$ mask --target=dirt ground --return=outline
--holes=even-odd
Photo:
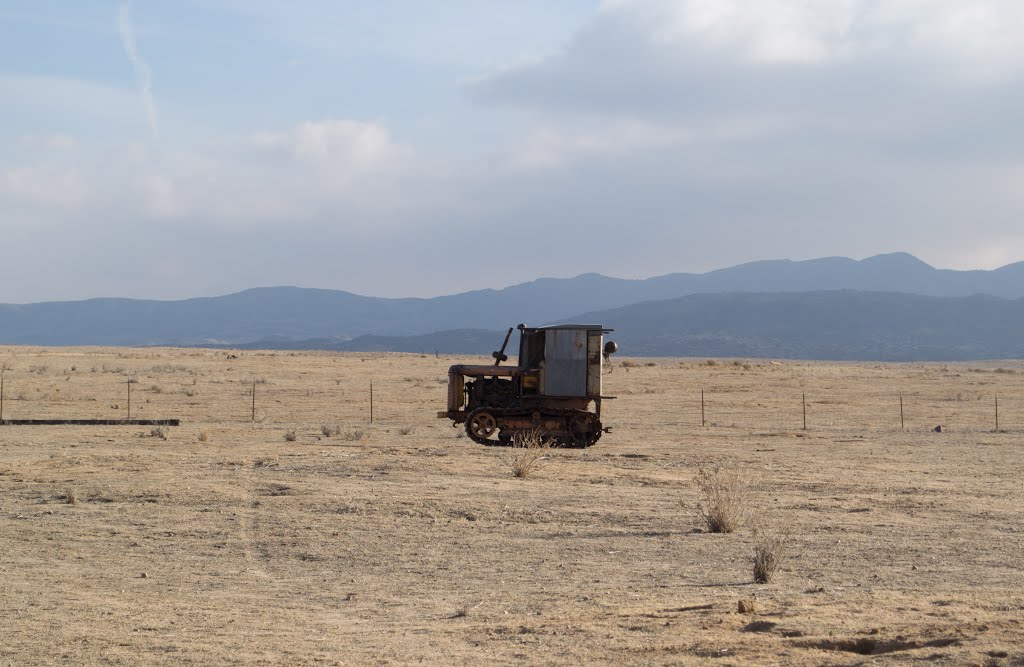
[[[512,451],[475,445],[435,413],[444,408],[446,369],[463,359],[428,356],[105,348],[59,349],[0,347],[4,376],[3,418],[126,417],[128,374],[132,374],[132,417],[182,419],[165,433],[142,426],[0,426],[0,664],[566,664],[848,665],[867,664],[1024,665],[1024,367],[1019,362],[913,365],[619,358],[605,378],[605,423],[614,430],[589,450],[553,450],[525,480],[511,476]],[[750,525],[732,534],[709,534],[697,518],[697,471],[726,464],[753,484]],[[771,584],[752,583],[754,530],[787,536],[787,558]],[[369,423],[370,382],[374,390],[374,424]]]

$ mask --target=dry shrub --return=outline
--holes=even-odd
[[[639,367],[639,364],[636,362],[628,359],[620,361],[620,366],[624,368],[634,368]]]
[[[704,364],[710,367],[716,366],[720,363],[717,360],[713,359],[707,359]]]
[[[412,434],[415,430],[415,426],[406,426],[398,429],[398,433],[404,436]]]
[[[285,441],[292,442],[297,441],[297,432],[293,429],[285,432],[284,437]]]
[[[766,583],[770,582],[786,557],[790,537],[788,533],[772,533],[761,531],[755,534],[753,568],[754,581],[758,583]]]
[[[79,499],[74,489],[69,488],[66,492],[64,497],[64,501],[68,504],[72,504],[73,505],[78,503]]]
[[[150,433],[150,437],[158,438],[163,440],[167,440],[168,436],[168,429],[162,426],[158,426],[151,429]]]
[[[353,430],[347,432],[343,435],[343,439],[347,441],[359,441],[363,440],[366,435],[364,431],[360,430]]]
[[[210,435],[208,431],[204,430],[200,431],[197,437],[200,442],[210,442]]]
[[[697,506],[698,514],[709,530],[715,533],[731,533],[740,527],[748,520],[750,513],[751,483],[733,467],[716,466],[712,468],[700,468],[695,479],[700,496]]]
[[[547,456],[549,445],[537,431],[515,434],[512,439],[512,451],[505,456],[514,477],[519,478],[525,478],[540,467]]]
[[[336,425],[332,426],[331,425],[323,424],[321,427],[321,433],[326,437],[330,437],[339,435],[341,431],[340,426]]]

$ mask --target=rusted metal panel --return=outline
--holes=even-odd
[[[545,331],[545,359],[541,382],[541,393],[545,395],[566,396],[587,396],[587,372],[588,330],[579,328],[553,328]]]
[[[603,337],[600,331],[590,331],[588,334],[588,343],[587,354],[588,358],[587,375],[587,395],[591,397],[600,397],[602,388],[602,353]]]

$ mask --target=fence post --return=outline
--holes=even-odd
[[[251,416],[251,421],[255,421],[256,394],[256,382],[255,377],[252,382],[252,393]]]
[[[899,397],[900,408],[901,426],[901,430],[905,430],[904,412],[903,399],[902,394],[900,394]]]
[[[802,401],[803,423],[803,430],[807,431],[806,399],[805,393],[802,393]]]
[[[374,414],[373,388],[373,384],[371,379],[369,388],[370,408],[370,424],[373,424]]]
[[[999,416],[998,399],[998,395],[994,393],[995,405],[995,431],[998,432],[999,430]]]
[[[129,373],[127,377],[127,420],[130,421],[131,419],[131,374]]]
[[[705,403],[704,390],[702,387],[701,392],[701,426],[704,427],[705,425]]]
[[[4,377],[6,369],[0,369],[0,424],[3,420],[3,412],[4,390]]]

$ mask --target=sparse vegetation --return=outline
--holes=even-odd
[[[512,441],[512,448],[506,457],[513,476],[517,478],[525,478],[538,469],[548,457],[548,443],[542,438],[538,432],[528,432],[514,435]]]
[[[398,429],[398,434],[405,436],[410,435],[415,432],[415,427],[411,425],[405,426]]]
[[[341,431],[340,426],[336,425],[331,426],[327,424],[321,424],[321,432],[324,437],[331,437],[339,435]]]
[[[524,479],[513,476],[512,457],[529,449],[480,446],[432,414],[445,408],[447,364],[410,355],[301,354],[246,352],[240,361],[226,361],[222,350],[153,348],[121,361],[113,349],[4,347],[16,369],[5,378],[4,419],[125,417],[126,375],[87,374],[102,363],[133,363],[132,416],[183,419],[164,442],[150,437],[151,426],[0,426],[0,535],[0,566],[16,581],[5,618],[5,660],[30,665],[44,655],[62,656],[67,637],[85,637],[66,659],[89,665],[111,658],[110,647],[130,643],[135,662],[230,662],[242,637],[247,656],[283,656],[300,664],[325,656],[387,656],[394,662],[442,663],[453,644],[467,661],[544,659],[549,638],[562,662],[614,664],[633,661],[751,665],[780,660],[801,663],[874,661],[1011,663],[1024,639],[1017,592],[1008,589],[1008,565],[1019,561],[1023,492],[1018,473],[1024,418],[1024,364],[1009,361],[949,363],[950,378],[935,364],[842,364],[748,359],[749,373],[724,356],[711,368],[702,359],[629,358],[641,367],[604,376],[604,424],[614,430],[594,448],[538,451],[542,458]],[[713,535],[696,512],[698,470],[717,465],[749,480],[748,521],[729,535]],[[384,632],[327,633],[301,631],[318,623],[308,600],[342,606]],[[198,571],[198,587],[213,586],[195,623],[178,619],[189,573]],[[576,642],[551,625],[549,610],[569,612],[586,633]],[[109,623],[109,599],[148,612],[138,623]],[[258,372],[270,380],[255,405],[239,396]],[[806,392],[816,431],[800,432],[801,393]],[[163,362],[192,369],[158,374],[141,370]],[[376,423],[369,424],[367,388],[374,376]],[[394,613],[397,598],[422,602],[412,613]],[[700,429],[700,389],[706,392],[707,428]],[[267,618],[287,621],[287,631],[266,632]],[[393,642],[402,633],[446,640]],[[197,376],[205,382],[194,399],[184,393]],[[966,538],[936,549],[936,534]],[[998,394],[1002,434],[992,434]],[[28,373],[29,364],[50,364],[46,375]],[[66,382],[63,372],[73,363],[81,370]],[[423,390],[401,380],[422,376]],[[900,394],[908,423],[900,428]],[[208,642],[208,626],[225,641]],[[156,383],[164,394],[138,391]]]
[[[292,442],[297,441],[297,434],[296,430],[292,429],[285,432],[284,437],[285,441]]]
[[[758,583],[769,583],[777,572],[785,558],[789,541],[789,533],[770,533],[763,531],[758,531],[755,535],[753,565],[753,573],[754,581]]]
[[[150,437],[157,438],[164,440],[168,440],[168,429],[163,426],[156,426],[158,427],[153,427],[149,433]]]
[[[719,364],[718,360],[708,358],[705,362],[705,365],[711,367],[718,366]]]
[[[733,467],[716,466],[711,468],[702,468],[698,471],[695,480],[700,497],[697,506],[698,516],[710,531],[716,533],[732,533],[747,522],[750,512],[750,483]]]

